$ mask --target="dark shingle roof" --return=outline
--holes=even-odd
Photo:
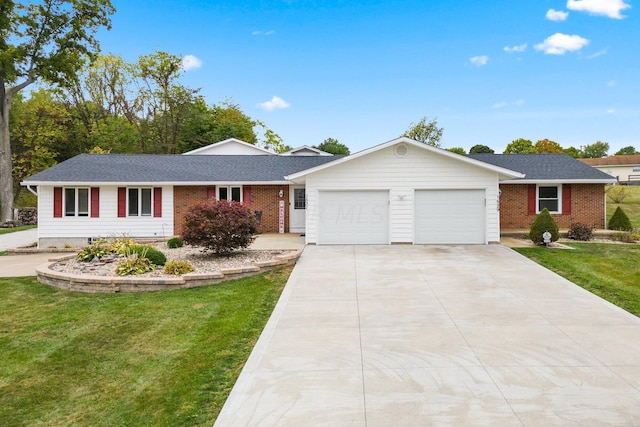
[[[525,174],[524,180],[612,180],[613,178],[609,175],[583,163],[566,154],[468,154],[471,158]]]
[[[26,179],[25,182],[109,182],[120,183],[153,182],[279,182],[285,181],[284,176],[335,160],[343,156],[295,156],[257,155],[171,155],[81,154]]]

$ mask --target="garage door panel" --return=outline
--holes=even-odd
[[[320,191],[319,196],[319,236],[318,243],[323,244],[388,244],[389,210],[389,198],[388,191]]]
[[[417,190],[415,194],[414,219],[414,242],[421,244],[485,244],[485,190]]]

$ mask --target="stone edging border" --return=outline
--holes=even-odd
[[[221,282],[255,275],[287,265],[294,265],[302,253],[302,249],[284,254],[275,256],[270,260],[256,262],[252,264],[236,268],[223,269],[219,272],[204,274],[190,273],[173,278],[130,276],[103,276],[71,274],[55,271],[48,268],[56,262],[47,262],[36,267],[37,280],[41,283],[65,290],[88,293],[139,292],[189,288],[216,284]]]

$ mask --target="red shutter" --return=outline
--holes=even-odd
[[[536,213],[536,196],[537,188],[535,184],[529,184],[528,187],[528,215],[535,215]]]
[[[156,217],[162,217],[162,188],[158,187],[157,187],[153,189],[154,193],[153,198],[154,196],[153,205],[153,216]]]
[[[54,187],[53,200],[53,214],[54,218],[61,218],[62,216],[62,187]]]
[[[90,216],[93,218],[98,218],[99,216],[99,208],[100,192],[100,188],[96,187],[92,187],[90,190],[90,211],[91,209]]]
[[[119,187],[118,190],[118,199],[117,216],[120,217],[126,217],[126,201],[127,191],[125,187]]]
[[[216,198],[216,190],[215,186],[211,187],[207,187],[207,200],[215,200]]]
[[[251,205],[251,186],[243,186],[243,205],[250,207]]]
[[[564,184],[562,188],[562,213],[565,215],[570,215],[571,213],[571,205],[572,201],[571,200],[572,191],[571,184]]]

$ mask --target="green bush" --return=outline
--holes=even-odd
[[[105,239],[100,239],[95,241],[92,245],[88,246],[81,250],[77,257],[78,260],[86,262],[90,262],[95,258],[99,259],[109,254],[110,252],[108,248],[104,246],[107,242]]]
[[[553,218],[547,208],[544,208],[537,216],[532,225],[528,237],[537,245],[544,243],[543,235],[547,230],[551,235],[551,241],[554,242],[560,238],[559,230]]]
[[[121,276],[142,274],[148,272],[155,270],[155,266],[149,258],[134,255],[134,256],[129,255],[124,261],[119,262],[116,268],[116,273]]]
[[[164,265],[166,262],[166,256],[160,251],[150,246],[146,245],[137,245],[129,247],[128,254],[136,254],[140,257],[145,258],[151,261],[155,265]]]
[[[129,247],[137,245],[137,243],[134,239],[125,237],[119,237],[121,238],[116,238],[112,240],[108,247],[109,250],[114,253],[125,254]]]
[[[185,243],[203,247],[205,251],[210,251],[217,254],[224,255],[230,254],[235,249],[248,247],[252,242],[257,231],[257,222],[254,213],[240,203],[233,201],[221,200],[197,205],[190,208],[184,218],[183,236]]]
[[[582,223],[578,222],[576,223],[571,223],[569,231],[567,237],[574,240],[587,241],[591,240],[593,236],[593,232],[592,228]]]
[[[189,273],[194,271],[194,267],[187,261],[177,260],[172,260],[165,264],[164,269],[164,273],[169,274],[176,275],[180,275]]]
[[[173,237],[167,241],[167,247],[171,249],[173,249],[183,247],[184,243],[182,239],[179,237]]]
[[[625,212],[618,206],[613,215],[609,221],[607,229],[613,230],[632,231],[633,228],[629,219]]]

